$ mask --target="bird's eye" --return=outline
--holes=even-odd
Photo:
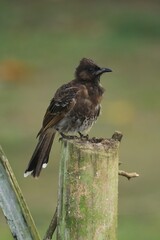
[[[87,70],[91,73],[95,72],[94,71],[94,67],[93,69],[92,67]]]

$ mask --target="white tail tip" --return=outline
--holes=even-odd
[[[42,168],[46,168],[47,167],[47,163],[44,163],[42,166]]]
[[[32,174],[33,170],[31,171],[25,172],[24,175],[25,178]]]

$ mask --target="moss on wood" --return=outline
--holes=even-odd
[[[116,240],[117,213],[118,191],[118,154],[119,140],[111,138],[112,139],[97,139],[86,141],[78,139],[69,141],[65,140],[62,143],[62,154],[60,167],[59,188],[58,217],[58,240]]]

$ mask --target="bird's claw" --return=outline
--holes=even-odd
[[[87,134],[88,135],[84,135],[80,132],[78,132],[79,136],[79,137],[75,135],[65,135],[64,133],[60,133],[61,137],[60,136],[59,141],[62,141],[63,139],[70,140],[78,139],[83,140],[89,140],[89,135]]]
[[[61,138],[60,136],[59,141],[62,141],[64,139],[69,140],[78,139],[78,137],[74,135],[66,135],[62,133],[59,134],[61,134]]]
[[[87,134],[88,135],[84,135],[80,132],[77,133],[80,135],[80,139],[83,140],[89,140],[89,135]]]

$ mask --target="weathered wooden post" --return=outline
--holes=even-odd
[[[57,218],[57,240],[116,240],[117,215],[118,195],[118,150],[120,141],[122,137],[122,134],[115,132],[111,139],[92,139],[87,141],[85,140],[63,140],[59,176],[59,186]]]
[[[0,149],[0,206],[5,216],[11,231],[13,238],[17,240],[40,240],[40,238],[29,210],[27,206],[21,191],[9,163],[4,153],[3,152],[1,146]]]

